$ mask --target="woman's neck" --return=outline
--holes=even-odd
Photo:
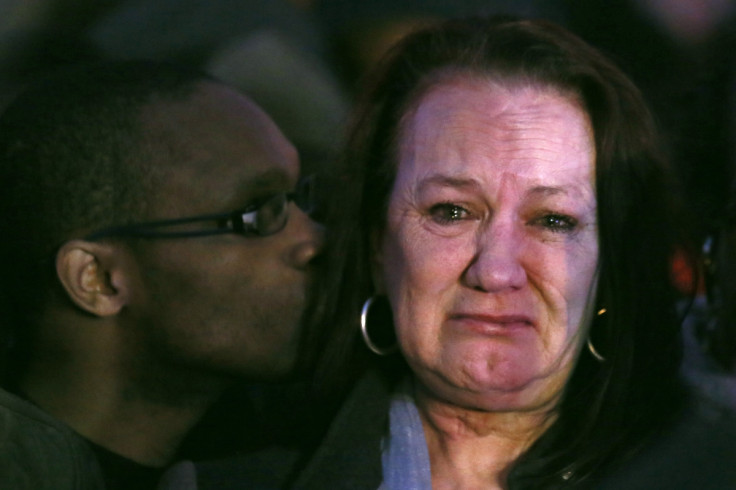
[[[416,387],[414,396],[421,416],[431,462],[433,489],[461,488],[465,489],[480,488],[505,488],[505,481],[510,468],[520,455],[534,443],[547,429],[555,419],[550,410],[491,412],[464,408],[434,397],[420,387]]]

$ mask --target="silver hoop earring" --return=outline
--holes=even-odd
[[[361,333],[366,346],[373,352],[378,355],[383,356],[389,355],[398,349],[397,343],[387,346],[380,346],[373,342],[368,333],[368,328],[369,314],[372,306],[376,304],[376,300],[383,300],[386,304],[382,306],[388,311],[379,312],[373,307],[373,315],[383,313],[386,317],[382,323],[385,325],[387,323],[393,326],[392,320],[386,320],[391,318],[391,314],[390,307],[386,298],[381,296],[374,296],[367,299],[363,305],[360,320]]]
[[[588,349],[594,358],[599,362],[605,362],[605,357],[604,357],[599,353],[597,351],[593,345],[590,338],[588,338],[587,343],[587,345]]]
[[[593,345],[589,334],[587,341],[587,346],[589,351],[594,358],[599,362],[605,362],[605,358],[597,351]],[[597,315],[598,317],[602,316],[607,312],[607,308],[602,308],[598,310]]]

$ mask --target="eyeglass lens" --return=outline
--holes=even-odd
[[[306,178],[301,181],[293,194],[278,193],[264,202],[256,209],[242,215],[243,232],[249,232],[264,236],[274,234],[282,230],[285,226],[289,218],[288,207],[289,201],[293,200],[301,210],[308,214],[312,212],[314,208],[313,178]]]
[[[259,235],[268,235],[276,233],[284,227],[288,219],[288,200],[286,194],[277,194],[265,202],[257,210],[253,212],[253,225],[256,229]],[[247,215],[252,213],[248,213],[244,216],[244,220]]]

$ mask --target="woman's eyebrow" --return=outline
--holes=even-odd
[[[476,179],[462,177],[458,177],[442,174],[433,174],[425,178],[421,179],[417,187],[420,192],[431,186],[449,187],[458,188],[480,188],[480,184]]]
[[[533,195],[541,195],[546,196],[550,195],[565,194],[565,195],[569,194],[568,190],[568,186],[547,186],[539,185],[541,186],[536,186],[530,189],[526,194]]]
[[[548,196],[561,195],[576,197],[581,197],[585,198],[588,194],[595,198],[594,192],[586,192],[583,186],[571,185],[550,186],[544,185],[539,185],[533,187],[526,192],[527,196],[540,196],[544,197]]]

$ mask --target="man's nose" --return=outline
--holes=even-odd
[[[292,221],[291,225],[295,228],[295,244],[289,252],[289,260],[296,268],[305,268],[322,252],[324,245],[325,235],[323,226],[313,220],[303,211],[298,206],[293,205],[290,221]]]
[[[520,231],[515,229],[513,223],[492,223],[484,229],[479,231],[473,241],[471,259],[464,273],[464,280],[467,286],[483,292],[498,292],[523,288],[527,280],[527,274],[521,260],[524,247]]]

